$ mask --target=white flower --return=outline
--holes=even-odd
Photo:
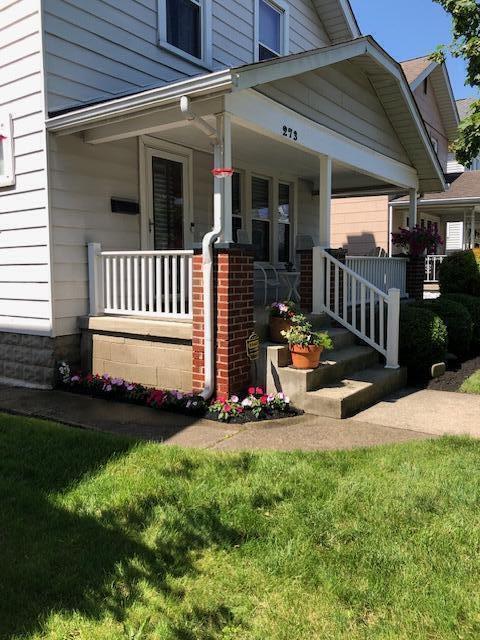
[[[234,403],[238,403],[239,401],[239,400],[238,396],[234,395],[232,395],[230,399],[231,402]]]
[[[284,402],[287,404],[291,403],[290,402],[290,400],[288,396],[285,396],[284,398]]]
[[[285,394],[283,392],[279,392],[277,396],[279,400],[284,400],[285,398]]]
[[[243,407],[251,407],[252,405],[252,400],[249,398],[251,397],[248,397],[244,399],[241,404],[242,404]]]

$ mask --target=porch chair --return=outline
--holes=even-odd
[[[276,268],[271,264],[267,262],[254,262],[254,284],[259,283],[263,285],[264,289],[264,305],[267,304],[268,287],[275,289],[275,300],[278,300],[278,293],[280,284],[280,280]]]

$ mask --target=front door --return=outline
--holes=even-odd
[[[149,249],[160,250],[177,250],[190,248],[192,243],[192,227],[188,185],[189,179],[188,157],[165,152],[155,149],[146,148],[146,153],[148,201],[148,225],[147,236]]]

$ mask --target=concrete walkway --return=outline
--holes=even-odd
[[[75,426],[174,445],[222,450],[266,449],[271,450],[329,450],[397,443],[449,434],[454,435],[467,434],[473,437],[480,437],[480,396],[476,396],[429,390],[405,390],[392,396],[351,419],[342,420],[306,415],[288,419],[243,425],[232,425],[119,403],[58,391],[46,391],[0,386],[0,411],[48,419]]]
[[[406,389],[391,396],[374,406],[358,414],[352,421],[397,428],[395,429],[421,431],[433,435],[468,435],[472,437],[480,438],[480,396],[443,391]]]
[[[75,426],[156,441],[166,444],[224,450],[264,449],[273,450],[332,450],[403,442],[432,436],[425,433],[350,420],[338,420],[308,415],[293,418],[246,425],[225,425],[216,422],[150,409],[146,407],[117,403],[59,391],[46,391],[0,386],[0,411],[48,419]]]

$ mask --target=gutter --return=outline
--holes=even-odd
[[[228,91],[232,86],[232,71],[228,69],[184,80],[131,95],[114,99],[81,109],[76,108],[71,112],[49,118],[46,122],[46,129],[53,132],[69,131],[73,129],[82,129],[85,125],[100,124],[105,120],[119,115],[121,109],[121,116],[134,113],[148,107],[149,109],[170,104],[174,105],[183,96],[188,94],[191,98],[208,94]]]
[[[452,204],[459,205],[466,204],[471,205],[476,203],[480,203],[480,196],[476,197],[468,198],[435,199],[423,200],[418,200],[418,206],[428,205],[432,204],[433,205],[442,206],[440,205],[451,206]],[[409,207],[409,201],[401,201],[399,202],[393,202],[390,204],[394,207]]]

